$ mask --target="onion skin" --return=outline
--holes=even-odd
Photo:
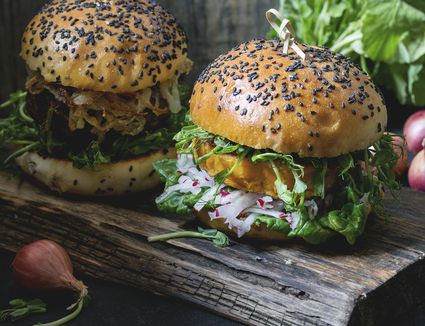
[[[87,291],[87,287],[73,276],[73,269],[71,260],[65,249],[53,241],[47,240],[39,240],[23,247],[18,251],[12,264],[12,269],[14,278],[18,284],[28,289],[47,290],[70,289],[84,295]]]
[[[403,132],[406,138],[407,144],[408,149],[414,154],[418,153],[422,148],[422,142],[425,137],[425,110],[421,110],[416,112],[408,118],[403,128]]]
[[[402,177],[405,172],[408,168],[409,167],[408,156],[407,146],[406,142],[403,138],[394,134],[393,141],[392,140],[394,152],[398,154],[399,158],[396,165],[394,166],[393,171],[396,177],[400,178],[401,177]]]
[[[422,149],[414,158],[411,164],[408,175],[408,179],[410,187],[417,190],[424,191],[425,191],[425,149]]]

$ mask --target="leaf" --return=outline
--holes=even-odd
[[[282,182],[281,180],[277,179],[276,178],[275,185],[276,189],[278,194],[278,196],[285,204],[289,205],[293,205],[293,197],[292,192],[288,189],[287,185]]]
[[[213,244],[217,247],[222,248],[227,247],[230,245],[230,241],[228,237],[223,233],[219,231],[217,231],[217,232],[213,239]]]
[[[111,157],[107,155],[100,149],[100,144],[96,141],[92,141],[86,149],[77,154],[71,153],[70,152],[69,157],[73,163],[74,167],[78,168],[82,168],[87,166],[94,170],[100,165],[109,163],[112,161]]]
[[[226,179],[229,175],[229,170],[226,169],[226,170],[221,171],[214,176],[214,180],[216,184],[223,184]]]
[[[177,171],[177,160],[175,159],[167,159],[163,160],[155,161],[153,163],[153,167],[160,178],[165,184],[166,182],[166,187],[177,184],[180,177],[180,175]]]
[[[407,66],[399,64],[393,64],[395,65],[388,66],[387,69],[391,76],[394,85],[393,88],[395,91],[397,97],[401,104],[407,104],[410,100],[410,94],[408,93]]]
[[[408,71],[408,83],[407,87],[409,92],[411,95],[410,101],[416,105],[425,105],[425,93],[424,89],[425,79],[425,71],[424,66],[425,62],[421,64],[414,64],[409,66]]]
[[[325,184],[327,169],[327,161],[325,160],[321,160],[319,165],[315,166],[315,170],[313,175],[314,189],[314,196],[317,196],[323,199],[324,199],[325,195],[325,191],[326,187]]]
[[[162,212],[167,213],[183,215],[187,215],[191,214],[194,206],[199,200],[202,196],[203,192],[199,194],[186,193],[182,193],[177,191],[170,193],[166,198],[157,204],[158,209]]]
[[[340,170],[340,176],[344,177],[343,176],[351,169],[354,168],[354,162],[353,158],[351,154],[345,154],[338,157],[338,162]]]
[[[257,217],[255,221],[255,225],[260,226],[261,224],[265,224],[266,228],[272,231],[281,232],[279,233],[287,234],[291,231],[288,221],[284,219],[277,218],[265,216],[259,216],[261,217]]]
[[[349,244],[353,245],[358,237],[363,233],[366,223],[367,216],[366,209],[363,204],[359,204],[355,205],[350,203],[343,206],[342,209],[332,211],[325,215],[320,218],[320,224],[344,236]]]
[[[307,242],[313,244],[319,244],[324,242],[334,235],[332,231],[323,227],[319,224],[317,220],[311,220],[308,215],[306,208],[304,207],[297,210],[297,214],[299,214],[300,218],[297,227],[289,232],[288,237],[299,237],[303,239]]]
[[[9,304],[12,306],[18,307],[25,306],[27,304],[25,300],[21,299],[14,299],[10,301],[9,300]]]

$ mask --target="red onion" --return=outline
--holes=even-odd
[[[408,149],[415,154],[419,152],[422,148],[422,142],[425,137],[425,110],[421,110],[416,112],[408,118],[403,128],[403,132],[406,138]]]
[[[73,276],[73,267],[69,256],[63,247],[53,241],[47,240],[39,240],[25,246],[18,251],[12,264],[13,275],[17,283],[27,288],[42,290],[48,290],[69,289],[78,293],[79,297],[78,301],[67,309],[72,309],[77,307],[74,312],[60,320],[44,325],[54,326],[61,325],[76,317],[82,309],[84,302],[88,297],[87,287]]]
[[[421,191],[425,191],[425,149],[422,149],[414,158],[411,164],[408,174],[408,179],[410,187]],[[425,144],[425,139],[424,142]]]

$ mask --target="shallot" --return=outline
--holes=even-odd
[[[422,144],[423,148],[414,158],[411,164],[408,174],[408,179],[410,187],[421,191],[425,191],[425,139],[424,137]]]
[[[393,138],[392,143],[394,151],[399,155],[399,158],[396,164],[393,169],[394,174],[398,177],[399,177],[403,176],[404,172],[408,169],[409,165],[408,158],[407,145],[405,139],[395,134],[392,134]]]
[[[414,154],[418,153],[422,148],[422,142],[425,137],[425,110],[421,110],[416,112],[408,118],[403,128],[403,132],[406,138],[407,144],[408,149]]]
[[[13,275],[17,283],[27,288],[41,290],[49,290],[68,289],[78,293],[79,297],[76,303],[70,306],[68,310],[75,309],[71,314],[57,321],[46,324],[38,324],[41,325],[54,326],[61,325],[73,319],[78,316],[88,298],[88,291],[85,285],[74,277],[71,260],[65,249],[55,242],[48,240],[39,240],[25,246],[18,251],[12,264]]]

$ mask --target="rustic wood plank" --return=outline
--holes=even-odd
[[[222,250],[200,240],[187,239],[151,244],[145,240],[149,236],[170,231],[194,227],[191,219],[176,217],[157,217],[141,208],[152,205],[152,198],[144,193],[132,198],[105,203],[72,198],[62,198],[43,190],[0,174],[0,247],[12,251],[35,239],[50,238],[63,244],[70,252],[79,272],[95,277],[178,297],[198,304],[233,319],[252,325],[326,325],[371,324],[388,320],[417,301],[424,299],[425,287],[425,212],[417,203],[424,202],[425,195],[409,190],[402,192],[401,202],[386,200],[389,216],[385,218],[377,218],[370,223],[367,233],[355,247],[349,247],[339,240],[317,248],[300,243],[270,244],[260,243],[254,244],[238,243]]]

